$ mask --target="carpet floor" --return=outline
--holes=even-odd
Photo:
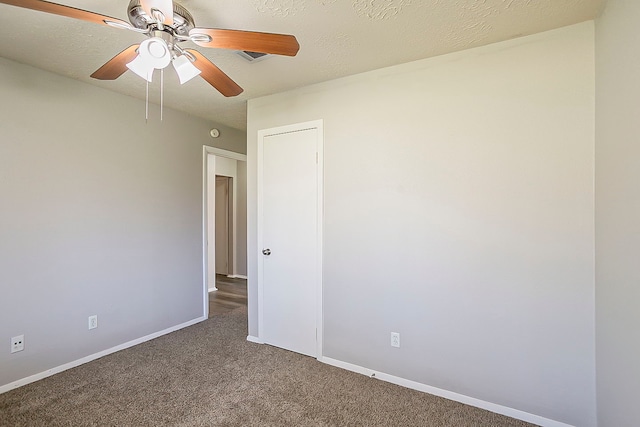
[[[433,426],[533,426],[524,422],[438,397],[397,386],[321,363],[312,358],[276,348],[247,342],[246,307],[213,317],[201,323],[119,352],[0,395],[0,425],[29,427],[50,426]]]

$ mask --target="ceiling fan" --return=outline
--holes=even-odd
[[[130,46],[118,54],[93,73],[90,77],[102,80],[113,80],[119,77],[129,69],[150,82],[155,69],[163,69],[172,63],[182,84],[199,75],[226,97],[239,95],[244,90],[221,70],[198,51],[180,46],[182,42],[190,41],[202,47],[227,49],[277,55],[295,56],[300,48],[295,36],[290,35],[234,30],[196,27],[193,17],[182,5],[171,0],[130,0],[127,10],[130,23],[119,19],[76,8],[42,0],[0,0],[0,3],[59,15],[145,34],[148,38],[141,43]]]

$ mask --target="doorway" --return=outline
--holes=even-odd
[[[203,301],[203,316],[210,315],[209,304],[210,293],[218,290],[216,283],[216,263],[218,251],[225,252],[224,258],[227,270],[219,278],[237,279],[241,282],[246,283],[247,260],[246,243],[247,230],[246,207],[246,155],[204,145],[203,150]],[[216,201],[217,176],[227,181],[226,186],[227,197],[220,201]],[[216,208],[218,204],[226,205],[226,216],[222,216],[224,226],[216,227]],[[222,229],[223,240],[227,240],[227,244],[220,249],[216,248],[217,228]]]
[[[263,342],[320,359],[322,353],[322,216],[323,208],[322,163],[323,129],[322,121],[317,121],[260,131],[258,135],[258,251],[259,336]]]

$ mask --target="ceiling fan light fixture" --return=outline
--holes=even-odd
[[[172,62],[175,70],[179,78],[180,84],[183,84],[194,78],[202,72],[195,66],[194,66],[187,56],[183,54],[174,58]]]
[[[140,55],[149,66],[157,69],[161,69],[167,67],[171,61],[171,52],[166,42],[162,39],[158,37],[151,37],[141,43],[138,50]]]
[[[152,82],[154,68],[148,64],[140,54],[133,60],[125,65],[136,74],[149,82]]]
[[[171,52],[166,42],[162,39],[158,37],[151,37],[141,43],[138,49],[138,56],[132,61],[126,64],[128,68],[141,77],[151,83],[154,69],[162,69],[168,66],[171,61]]]

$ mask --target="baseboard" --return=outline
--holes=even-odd
[[[347,370],[401,386],[441,397],[510,417],[544,427],[573,427],[571,425],[511,408],[478,399],[427,385],[395,376],[379,372],[373,370],[349,363],[326,357],[321,357],[318,360],[324,363]]]
[[[247,341],[254,343],[260,344],[264,344],[264,341],[257,337],[249,335],[248,337],[247,335]]]
[[[195,324],[207,320],[207,317],[203,316],[187,322],[145,336],[116,346],[62,365],[47,370],[7,384],[0,387],[0,394],[4,393],[17,388],[37,381],[56,374],[81,365],[105,356],[159,337]]]
[[[211,287],[213,288],[208,288],[208,291],[209,293],[212,292],[219,290],[215,287]]]
[[[244,275],[229,275],[226,277],[231,278],[235,278],[248,280],[248,277]]]

